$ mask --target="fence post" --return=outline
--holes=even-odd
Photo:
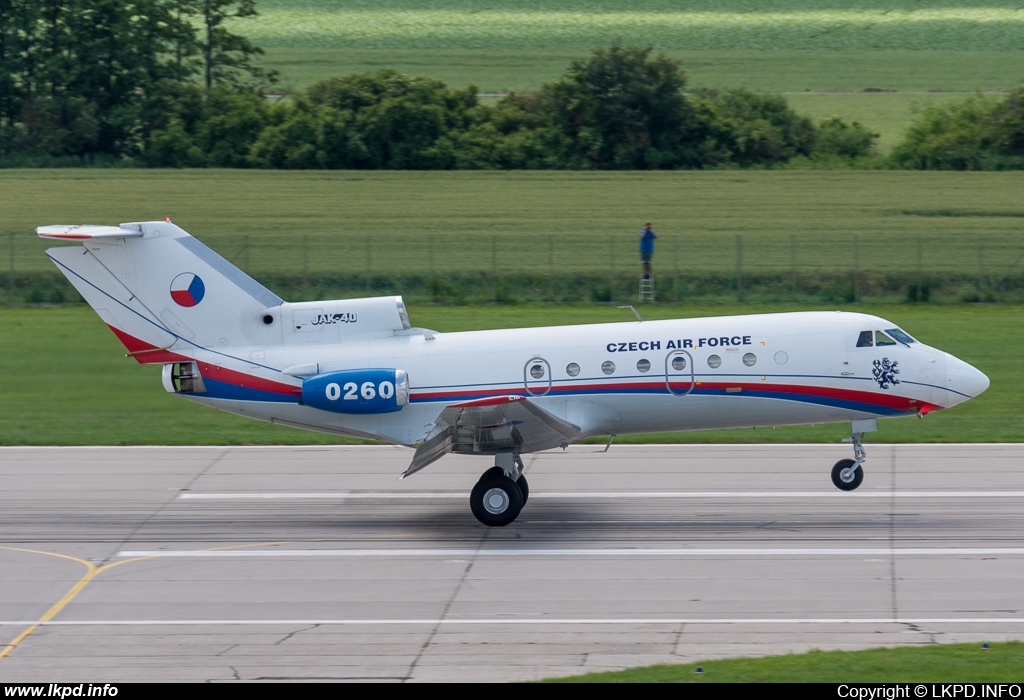
[[[737,298],[738,302],[743,302],[743,279],[742,256],[742,236],[738,233],[736,237],[737,283]]]
[[[308,263],[308,234],[303,234],[302,255],[302,272],[303,284],[307,289],[309,286]]]
[[[553,301],[553,245],[554,239],[553,235],[549,235],[548,246],[549,267],[548,272],[548,290],[547,301]]]
[[[922,251],[921,238],[917,236],[917,290],[916,301],[920,303],[923,301],[922,292]]]
[[[9,298],[8,303],[13,303],[15,292],[15,233],[11,232],[9,235],[9,277],[8,281],[9,293]]]
[[[795,300],[797,297],[797,248],[796,235],[791,235],[791,293]]]
[[[978,302],[984,301],[984,238],[979,238],[979,244],[978,259],[979,263],[978,286]]]
[[[433,235],[428,233],[428,291],[429,297],[432,302],[436,302],[435,293],[435,281],[434,258],[434,248]]]
[[[609,301],[615,301],[615,236],[611,235],[609,238],[610,244],[610,266],[609,289]]]
[[[678,260],[679,238],[678,236],[673,236],[673,267],[674,271],[673,282],[673,301],[678,303],[679,299],[678,287],[679,267]]]
[[[853,303],[859,303],[859,242],[858,235],[854,233],[853,242]]]

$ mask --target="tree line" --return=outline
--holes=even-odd
[[[0,159],[16,156],[47,159],[112,160],[140,158],[150,147],[153,133],[167,127],[182,100],[202,98],[215,88],[244,93],[275,76],[260,69],[253,59],[263,52],[245,38],[226,30],[231,19],[256,15],[255,0],[0,0]]]
[[[535,91],[511,93],[490,104],[481,103],[475,86],[457,90],[437,80],[384,70],[331,78],[285,97],[269,97],[265,89],[276,77],[255,63],[261,49],[225,29],[228,20],[256,15],[254,0],[0,0],[0,165],[118,164],[127,166],[334,169],[676,169],[795,167],[1024,168],[1024,87],[1002,102],[979,98],[925,112],[903,142],[888,159],[873,154],[878,135],[862,125],[835,117],[815,123],[791,110],[784,97],[741,90],[689,89],[680,63],[646,48],[612,46],[572,63],[561,78]]]

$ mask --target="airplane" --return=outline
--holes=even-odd
[[[444,333],[412,326],[401,296],[287,303],[168,219],[118,225],[55,225],[36,228],[39,237],[83,244],[47,249],[50,258],[140,364],[162,364],[162,383],[167,392],[220,410],[281,425],[408,446],[415,449],[403,479],[448,454],[494,455],[494,466],[483,473],[469,495],[472,514],[486,526],[505,526],[516,520],[530,496],[521,455],[561,447],[589,437],[636,433],[850,422],[853,457],[832,466],[831,482],[844,492],[856,489],[864,481],[864,433],[877,430],[877,418],[923,415],[964,402],[988,389],[989,377],[966,362],[920,342],[894,324],[876,316],[846,312],[799,312],[669,320],[616,323]]]

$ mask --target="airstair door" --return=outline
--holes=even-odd
[[[531,396],[542,396],[548,394],[552,387],[552,374],[550,365],[544,358],[535,356],[526,362],[524,366],[524,384],[527,394]]]
[[[687,350],[676,350],[669,353],[665,359],[665,378],[667,390],[673,395],[686,396],[692,391],[695,385],[695,378],[693,358]]]

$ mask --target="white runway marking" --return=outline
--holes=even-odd
[[[637,548],[593,549],[424,549],[318,549],[298,550],[294,549],[203,551],[173,550],[136,550],[119,552],[117,557],[239,558],[268,557],[521,557],[564,557],[711,556],[901,556],[921,555],[928,556],[1024,555],[1024,548],[758,548],[680,549]]]
[[[431,619],[272,619],[250,620],[120,620],[20,621],[0,621],[0,626],[150,626],[163,625],[186,626],[239,625],[493,625],[622,625],[655,624],[661,625],[702,624],[720,625],[743,624],[789,625],[796,624],[914,624],[947,624],[951,623],[980,624],[1024,623],[1024,617],[1018,618],[772,618],[551,618]]]
[[[870,491],[852,493],[835,490],[823,491],[775,491],[733,492],[725,491],[703,492],[530,492],[530,499],[625,499],[648,498],[677,499],[728,499],[815,498],[970,498],[1024,498],[1024,491],[908,491],[904,492]],[[200,500],[317,499],[451,499],[468,497],[469,492],[312,492],[220,493],[183,493],[178,495],[177,499]]]

